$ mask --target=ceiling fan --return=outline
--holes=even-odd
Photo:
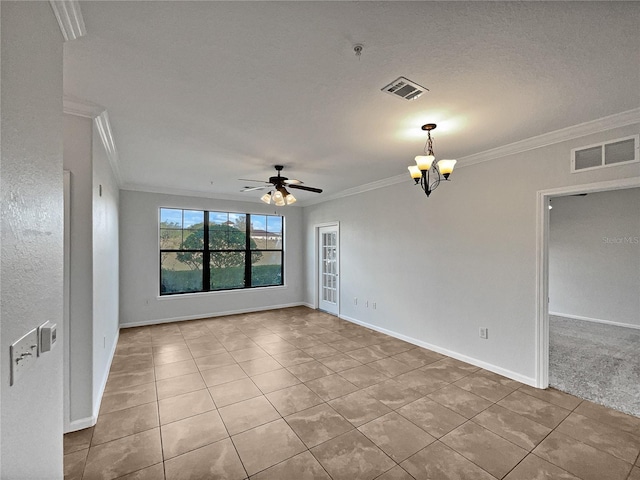
[[[247,179],[238,179],[243,181],[264,183],[264,185],[253,187],[246,186],[241,192],[246,192],[266,189],[268,188],[273,189],[261,197],[262,201],[268,204],[272,202],[277,206],[291,205],[296,202],[296,198],[292,194],[288,192],[286,187],[296,189],[318,193],[322,193],[323,189],[304,186],[300,180],[287,178],[279,174],[285,168],[281,165],[274,165],[277,172],[277,176],[271,176],[267,181]]]

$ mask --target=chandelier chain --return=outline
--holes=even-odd
[[[433,155],[433,144],[432,139],[430,133],[430,131],[428,131],[428,137],[427,142],[425,146],[425,153],[428,155]]]

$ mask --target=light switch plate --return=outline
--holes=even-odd
[[[38,336],[37,329],[33,329],[10,346],[10,385],[14,385],[19,378],[36,362],[38,353]]]

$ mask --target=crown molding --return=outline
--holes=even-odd
[[[104,109],[99,115],[94,118],[94,124],[102,141],[104,147],[118,187],[122,185],[122,180],[119,167],[119,157],[114,140],[109,119],[108,112]]]
[[[634,124],[640,123],[640,108],[634,109],[544,134],[513,143],[460,158],[457,168],[460,168],[543,147],[584,136]],[[119,182],[120,188],[124,190],[173,195],[245,202],[252,203],[251,199],[237,195],[223,194],[149,185],[130,183],[123,184]],[[358,186],[333,194],[300,201],[291,207],[306,207],[378,189],[408,181],[407,174],[400,174],[395,176]],[[92,117],[83,113],[92,107],[79,101],[68,101],[65,96],[65,112],[75,114],[67,111],[67,106],[74,107],[77,115]],[[113,137],[108,129],[109,137],[113,145]],[[108,125],[108,117],[105,110],[104,115],[107,119]],[[259,203],[258,199],[253,203]]]
[[[101,113],[105,111],[105,108],[99,105],[67,95],[64,95],[63,100],[63,112],[67,114],[93,119],[99,116]]]
[[[119,158],[112,131],[108,114],[105,108],[97,104],[66,95],[63,98],[63,113],[92,119],[104,147],[118,187],[122,189],[122,179],[119,166]]]
[[[250,197],[232,194],[224,194],[213,192],[208,192],[170,187],[166,187],[132,183],[127,183],[120,187],[123,190],[146,193],[152,193],[166,195],[184,196],[188,197],[203,198],[218,200],[232,201],[250,203],[254,203],[262,205],[267,205],[260,201],[259,197]],[[306,203],[298,201],[293,205],[286,206],[286,208],[296,208],[306,206]]]
[[[507,156],[528,151],[584,136],[634,124],[640,123],[640,107],[623,112],[540,135],[464,157],[458,159],[457,169]],[[365,192],[408,181],[407,175],[403,174],[348,189],[338,193],[306,201],[303,206],[309,206]]]
[[[458,159],[458,168],[472,165],[503,157],[528,151],[585,136],[605,131],[638,123],[640,123],[640,107],[630,110],[598,119],[532,137],[516,142],[467,156]]]
[[[315,198],[316,199],[305,200],[303,205],[304,207],[318,204],[346,197],[355,195],[369,191],[378,189],[401,183],[406,182],[408,178],[406,174],[402,174],[369,183],[355,187],[333,194]]]
[[[237,201],[241,198],[237,195],[221,194],[217,193],[178,188],[165,186],[159,186],[135,183],[126,183],[120,188],[124,190],[147,193],[152,193],[169,195],[216,199]],[[241,201],[252,201],[247,198],[245,198]]]
[[[82,14],[80,8],[80,3],[76,0],[50,0],[50,4],[57,20],[65,41],[74,40],[86,35],[86,30]]]

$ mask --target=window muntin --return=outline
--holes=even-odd
[[[283,285],[283,241],[284,224],[282,216],[244,214],[214,211],[187,210],[171,208],[161,208],[159,229],[160,249],[160,295],[166,295]]]

